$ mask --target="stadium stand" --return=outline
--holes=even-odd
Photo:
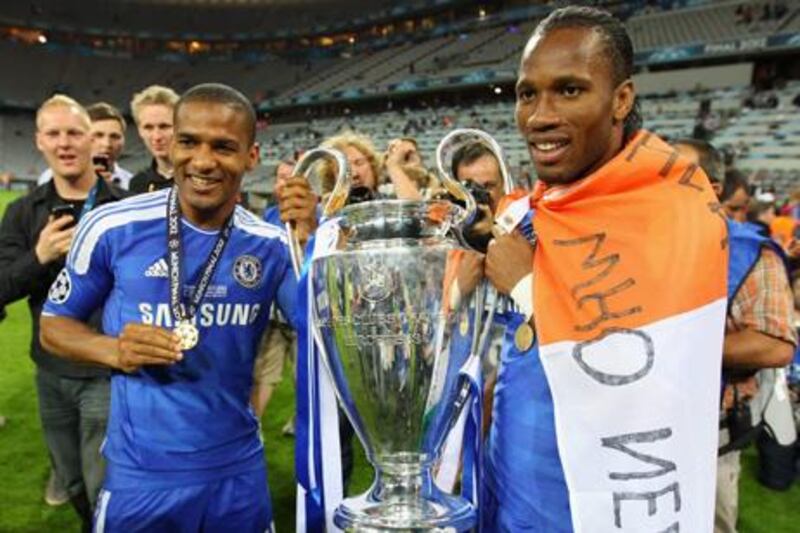
[[[132,92],[153,82],[168,85],[180,91],[202,81],[226,81],[234,84],[256,103],[302,109],[308,102],[345,101],[417,90],[417,83],[429,92],[456,86],[502,85],[506,93],[489,101],[421,109],[398,102],[393,110],[377,113],[341,112],[338,117],[286,122],[274,119],[259,135],[267,168],[287,149],[312,146],[326,136],[344,129],[356,129],[372,136],[380,147],[402,131],[419,137],[421,150],[431,160],[437,141],[453,126],[480,126],[492,132],[505,147],[510,164],[517,172],[529,157],[513,123],[513,105],[507,91],[514,80],[520,48],[543,13],[539,15],[522,20],[492,17],[453,24],[457,31],[426,30],[401,40],[401,44],[351,47],[333,54],[261,53],[256,60],[189,57],[128,57],[54,44],[32,45],[0,40],[0,71],[18,74],[0,90],[0,99],[8,109],[32,109],[53,92],[65,92],[84,102],[106,100],[126,110]],[[755,62],[739,62],[641,73],[636,78],[648,127],[667,137],[692,136],[699,120],[699,99],[713,100],[713,113],[701,119],[712,131],[712,142],[739,154],[739,166],[749,171],[767,170],[776,174],[776,187],[787,188],[797,176],[798,147],[792,139],[800,130],[791,108],[791,100],[800,90],[791,83],[775,94],[780,100],[777,109],[751,111],[742,104],[750,97]],[[638,52],[713,43],[745,37],[756,40],[800,30],[800,6],[793,3],[765,19],[761,15],[768,2],[733,1],[688,3],[690,7],[662,10],[648,2],[648,8],[635,10],[626,22]],[[18,112],[0,114],[0,158],[3,168],[28,179],[38,174],[41,166],[31,140],[33,127],[29,115]],[[148,161],[134,130],[129,130],[124,166],[138,169]],[[72,9],[45,2],[47,20],[64,25]],[[34,19],[17,6],[0,13],[0,23]],[[80,10],[74,26],[97,24],[103,18]],[[146,27],[136,14],[128,11],[131,31]],[[234,9],[231,21],[250,12],[250,6]],[[258,190],[270,189],[262,178],[250,182]],[[325,9],[315,10],[318,20],[331,22]],[[172,23],[158,23],[152,31],[169,31]],[[751,20],[743,20],[741,8],[750,5]],[[165,10],[186,10],[179,0]],[[345,9],[336,20],[359,14]],[[116,32],[115,19],[103,29]],[[260,10],[258,17],[270,18],[269,11]],[[297,27],[288,18],[283,29]],[[305,116],[315,116],[307,108]]]

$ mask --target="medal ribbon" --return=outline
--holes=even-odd
[[[201,277],[194,291],[190,296],[188,304],[183,304],[181,290],[183,285],[181,263],[181,250],[180,220],[181,214],[177,194],[177,187],[173,187],[169,193],[167,218],[168,230],[168,263],[170,286],[170,308],[177,325],[182,321],[189,321],[195,315],[197,308],[202,300],[213,276],[215,270],[231,234],[233,223],[233,215],[229,216],[222,228],[215,244],[202,270]]]

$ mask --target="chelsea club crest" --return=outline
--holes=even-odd
[[[262,266],[259,259],[250,255],[241,255],[235,260],[233,268],[233,274],[236,281],[245,288],[254,288],[260,283],[262,276]]]

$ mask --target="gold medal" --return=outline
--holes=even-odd
[[[199,332],[195,325],[187,320],[181,320],[174,329],[175,334],[180,338],[180,346],[182,351],[190,350],[196,346],[199,340]]]
[[[516,349],[521,352],[527,351],[534,344],[535,335],[533,327],[528,322],[522,322],[517,328],[515,332],[514,338]]]

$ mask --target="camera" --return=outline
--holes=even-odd
[[[470,180],[466,180],[461,182],[464,187],[473,197],[479,209],[478,210],[473,224],[476,224],[483,220],[486,215],[486,211],[490,206],[490,194],[486,187],[480,184]],[[464,200],[456,198],[451,194],[448,194],[444,197],[462,208],[466,208],[466,203]],[[480,207],[486,207],[487,209],[480,209]]]
[[[351,205],[361,203],[367,201],[371,201],[377,199],[376,195],[373,191],[368,188],[364,186],[356,186],[351,188],[346,205]]]
[[[92,157],[92,163],[96,171],[111,172],[112,170],[110,159],[107,155],[103,154],[99,154]]]
[[[472,196],[476,202],[477,208],[474,220],[471,223],[464,231],[464,237],[469,245],[476,250],[485,253],[492,236],[490,228],[484,223],[487,218],[491,217],[490,194],[487,188],[481,184],[470,180],[463,180],[462,184]],[[455,204],[461,206],[462,208],[466,207],[466,202],[448,193],[445,197]]]

